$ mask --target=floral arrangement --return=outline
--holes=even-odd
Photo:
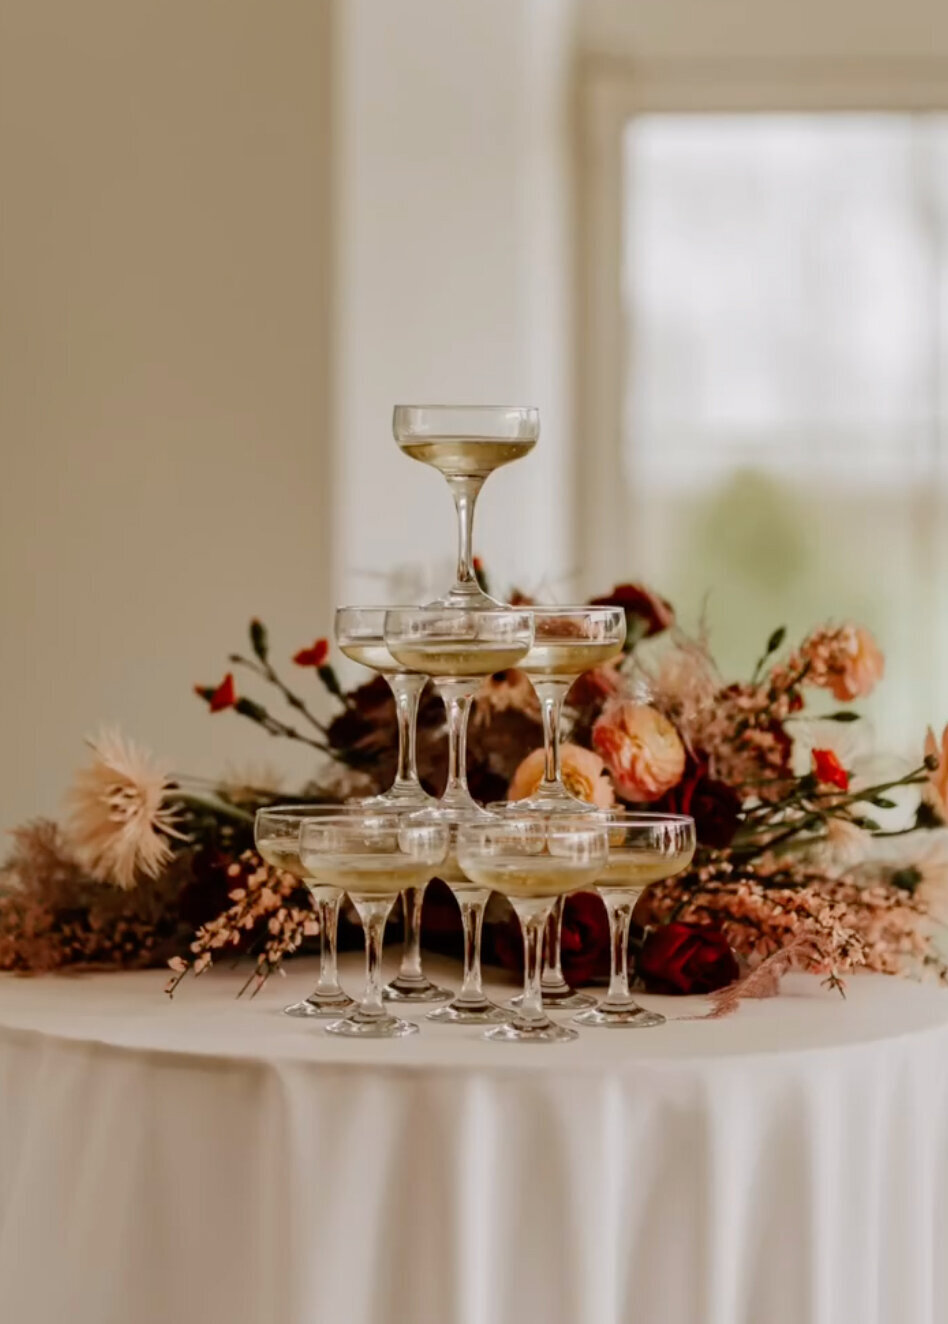
[[[569,789],[588,802],[688,812],[696,819],[699,847],[689,872],[648,889],[637,909],[636,968],[646,988],[667,993],[715,992],[722,1013],[743,997],[770,995],[787,968],[814,970],[837,988],[854,968],[948,979],[939,947],[948,882],[948,727],[939,742],[929,730],[917,766],[879,782],[863,776],[847,751],[847,725],[861,720],[849,704],[869,694],[883,677],[884,659],[868,630],[849,624],[820,627],[789,650],[784,629],[773,632],[748,681],[721,678],[703,631],[693,638],[678,627],[672,605],[641,586],[626,583],[595,602],[625,607],[628,629],[623,657],[578,679],[569,696],[571,739],[563,748],[563,776]],[[232,778],[210,783],[175,775],[114,731],[91,741],[91,762],[77,776],[64,824],[41,821],[19,828],[0,878],[0,968],[25,972],[71,968],[171,967],[170,993],[187,972],[199,973],[223,955],[253,958],[246,987],[255,988],[319,932],[307,894],[298,881],[267,866],[253,851],[252,825],[255,808],[287,797],[270,777]],[[381,677],[348,691],[340,685],[323,638],[295,653],[291,662],[333,708],[324,720],[276,667],[264,624],[253,620],[248,654],[233,654],[222,682],[195,690],[210,713],[243,716],[268,736],[313,748],[315,779],[293,799],[317,804],[385,790],[393,777],[397,743],[394,701]],[[542,777],[541,722],[534,691],[524,674],[511,670],[486,680],[476,699],[468,733],[468,776],[472,791],[482,801],[528,797]],[[599,898],[584,894],[569,899],[564,926],[563,968],[574,983],[604,977],[608,968],[608,930]],[[437,795],[446,773],[446,736],[442,703],[430,689],[423,695],[418,722],[418,763],[423,784]],[[461,939],[455,904],[447,889],[433,883],[425,900],[425,943],[453,951]],[[499,899],[485,933],[485,958],[514,966],[521,956],[515,925]],[[843,706],[813,716],[821,696]]]

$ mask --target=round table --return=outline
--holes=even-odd
[[[219,1324],[773,1324],[931,1324],[948,1316],[948,992],[874,975],[853,978],[845,1001],[805,976],[792,977],[777,999],[745,1004],[728,1019],[701,1022],[703,1000],[642,998],[674,1019],[662,1028],[637,1031],[586,1030],[573,1045],[487,1044],[476,1029],[426,1025],[409,1040],[368,1043],[339,1040],[312,1023],[279,1016],[281,1005],[307,992],[315,973],[304,960],[251,1001],[234,999],[243,974],[212,971],[165,999],[161,972],[0,980],[0,1318],[21,1324],[153,1324],[186,1319]],[[433,961],[432,973],[457,980],[456,968]],[[353,957],[343,976],[357,987],[360,967]]]

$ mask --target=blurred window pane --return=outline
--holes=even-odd
[[[624,147],[623,301],[628,330],[623,451],[633,569],[674,595],[692,621],[706,604],[713,642],[724,666],[746,674],[771,627],[785,622],[797,633],[827,618],[859,618],[875,628],[888,654],[890,677],[871,709],[883,742],[909,748],[924,722],[948,718],[948,506],[946,502],[946,296],[948,292],[948,116],[907,114],[677,115],[643,115],[627,124]]]

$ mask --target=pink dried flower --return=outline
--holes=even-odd
[[[231,906],[198,930],[191,945],[194,959],[190,966],[176,957],[167,962],[174,975],[164,989],[171,996],[189,968],[196,976],[211,966],[214,954],[226,948],[238,949],[245,943],[248,932],[257,930],[264,941],[253,971],[244,988],[253,983],[255,992],[261,988],[271,973],[280,968],[283,959],[299,946],[304,937],[318,932],[318,925],[308,900],[297,905],[301,885],[292,875],[269,867],[254,851],[246,851],[228,866],[227,875],[236,884],[229,892]]]
[[[846,624],[839,627],[828,627],[815,631],[805,639],[799,651],[799,658],[806,667],[805,683],[829,690],[837,700],[846,702],[869,695],[884,675],[884,657],[870,632],[862,626]]]

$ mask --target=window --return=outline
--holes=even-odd
[[[626,563],[675,599],[687,623],[706,611],[716,653],[727,672],[747,673],[772,627],[785,623],[797,634],[823,619],[857,618],[874,628],[888,656],[889,682],[869,705],[880,745],[916,750],[924,724],[948,719],[948,118],[934,114],[660,114],[641,115],[627,121],[622,140],[622,309],[626,333],[622,376],[622,463]]]

